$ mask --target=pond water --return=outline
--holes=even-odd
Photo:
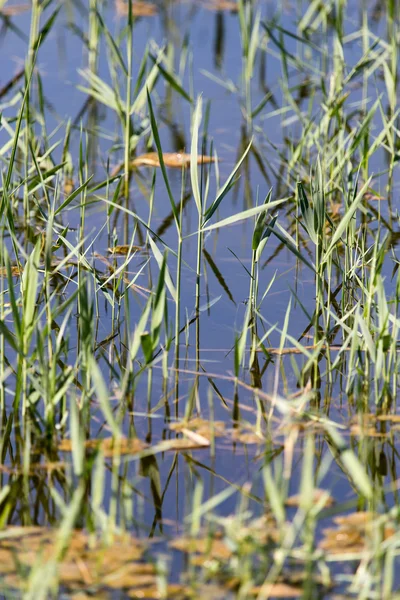
[[[41,254],[35,326],[24,351],[20,352],[2,327],[3,497],[2,525],[58,526],[66,521],[81,481],[86,480],[83,507],[75,514],[73,527],[110,534],[115,525],[150,543],[151,560],[166,562],[169,582],[207,581],[214,570],[222,586],[237,576],[236,583],[222,593],[246,597],[285,597],[278,589],[246,591],[233,531],[266,514],[280,515],[271,490],[278,491],[283,502],[303,489],[307,482],[330,493],[336,504],[322,503],[315,516],[313,580],[300,527],[291,543],[289,533],[279,547],[286,557],[272,582],[298,584],[287,575],[303,567],[314,587],[303,589],[306,598],[332,597],[357,581],[357,560],[340,563],[327,546],[335,586],[329,587],[320,544],[336,516],[363,510],[388,516],[390,526],[397,518],[397,469],[396,396],[398,388],[397,242],[399,230],[397,198],[398,139],[395,71],[398,23],[385,8],[361,2],[246,2],[237,10],[233,3],[160,1],[146,4],[152,15],[136,18],[132,27],[132,90],[143,69],[157,73],[155,84],[147,82],[163,153],[191,152],[196,98],[203,98],[198,152],[217,152],[218,162],[198,169],[202,192],[209,206],[251,143],[234,183],[205,227],[200,243],[200,273],[198,269],[199,222],[189,169],[166,169],[171,195],[178,209],[181,197],[182,268],[178,310],[171,289],[177,288],[178,237],[167,187],[160,168],[133,167],[128,181],[124,176],[126,130],[111,102],[126,97],[127,33],[129,27],[126,3],[69,0],[25,7],[9,1],[1,8],[3,56],[0,85],[0,156],[6,174],[24,88],[23,66],[30,68],[29,37],[36,8],[41,34],[27,104],[31,111],[29,132],[24,117],[12,180],[11,210],[22,222],[13,241],[10,218],[2,208],[3,247],[24,265],[38,238],[53,236],[53,261],[59,261],[71,253],[66,275],[48,283]],[[201,578],[185,554],[168,545],[179,536],[196,534],[219,529],[238,559],[202,566]],[[172,285],[164,278],[165,298],[157,348],[147,362],[144,332],[152,329],[158,314],[155,305],[142,330],[142,348],[129,360],[149,297],[156,295],[164,250]],[[302,181],[309,200],[321,161],[326,189],[322,247],[326,263],[314,243],[306,219],[297,182]],[[157,149],[142,78],[143,103],[131,116],[130,160]],[[207,231],[210,225],[261,205],[272,188],[271,201],[283,200],[270,210],[264,229],[269,236],[255,269],[252,244],[255,214]],[[124,437],[142,440],[141,453],[123,450],[116,460],[83,448],[83,441],[111,438],[116,426]],[[253,585],[260,585],[276,566],[275,550],[255,543]],[[19,277],[3,281],[2,321],[13,336],[19,334],[8,286],[24,296]],[[92,597],[149,597],[124,588],[116,592],[91,582],[86,591]],[[36,191],[26,183],[25,172],[35,173],[33,157],[47,154],[45,183],[38,178]],[[91,176],[91,182],[56,215],[49,234],[48,214]],[[53,314],[46,296],[52,289],[61,303],[78,291],[71,305]],[[359,597],[381,597],[375,563],[364,557],[374,594]],[[336,541],[336,551],[360,553],[360,530],[355,544]],[[295,501],[286,508],[286,521],[296,525],[302,514]],[[110,247],[139,246],[132,259],[109,252]],[[383,540],[391,553],[386,568],[397,564],[397,544]],[[360,203],[351,193],[358,175],[358,191],[367,183]],[[174,332],[176,313],[182,330],[176,351]],[[335,254],[329,245],[343,221],[348,223],[335,241]],[[53,414],[47,400],[62,389]],[[322,263],[325,267],[319,288],[315,273]],[[60,353],[47,350],[59,335]],[[251,280],[257,284],[258,299],[251,298]],[[67,598],[72,593],[66,580],[60,579]],[[257,351],[253,357],[251,332],[255,330]],[[352,200],[359,208],[347,222]],[[322,310],[317,331],[313,312]],[[120,281],[114,273],[125,264]],[[64,162],[53,175],[47,171]],[[183,438],[188,448],[177,448]]]

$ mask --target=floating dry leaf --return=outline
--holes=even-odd
[[[252,426],[246,425],[248,426],[240,426],[237,428],[233,429],[232,434],[232,438],[236,441],[238,441],[244,444],[261,444],[266,442],[265,438],[262,434],[251,427]]]
[[[232,556],[232,552],[229,547],[225,544],[223,540],[216,538],[196,538],[198,539],[183,537],[175,539],[170,542],[170,547],[181,552],[205,555],[207,559],[227,560]]]
[[[365,548],[368,538],[373,536],[376,532],[380,531],[384,540],[395,534],[395,528],[390,525],[381,526],[377,520],[378,515],[372,512],[361,511],[347,515],[338,516],[333,519],[338,528],[331,528],[324,530],[324,537],[319,547],[334,554],[343,553],[355,553],[362,552]]]
[[[381,415],[377,416],[377,420],[383,422],[390,421],[394,423],[400,423],[400,415],[398,414],[395,414],[391,415]]]
[[[213,0],[208,2],[204,3],[204,7],[209,10],[214,11],[223,11],[238,12],[238,3],[232,0]]]
[[[219,437],[224,435],[225,431],[225,423],[222,421],[215,421],[212,423],[207,420],[199,418],[195,418],[188,420],[170,424],[170,429],[179,432],[186,432],[189,430],[198,434],[207,440],[210,440],[212,436]]]
[[[137,438],[132,439],[122,438],[117,441],[112,438],[107,438],[105,439],[96,439],[86,440],[84,444],[86,449],[96,449],[100,447],[104,453],[105,457],[111,457],[117,453],[117,452],[122,455],[139,453],[149,446]],[[64,439],[59,442],[58,447],[59,451],[64,452],[72,452],[72,441],[69,439]]]
[[[184,586],[177,584],[171,584],[167,586],[166,593],[168,595],[162,595],[158,587],[154,585],[150,587],[138,590],[134,589],[127,592],[128,597],[136,599],[148,599],[157,600],[162,598],[175,599],[177,600],[181,598],[186,600],[188,598],[188,594]]]
[[[358,425],[367,427],[369,425],[375,424],[377,419],[377,417],[375,413],[363,413],[361,414],[357,414],[352,417],[350,421],[351,426],[352,425]]]
[[[321,549],[326,550],[334,554],[341,553],[351,553],[360,552],[364,549],[365,541],[361,533],[356,528],[348,527],[340,527],[338,528],[324,529],[324,537],[319,546]]]
[[[370,511],[360,511],[346,515],[338,516],[334,517],[333,521],[338,524],[341,525],[351,526],[361,528],[365,528],[367,524],[371,523],[376,519],[377,515]]]
[[[74,188],[75,187],[73,178],[69,177],[66,177],[64,181],[63,190],[65,195],[68,196],[73,192]]]
[[[153,16],[157,14],[157,6],[150,2],[146,2],[138,0],[134,0],[132,3],[132,15],[135,17],[146,17]],[[115,3],[117,15],[121,17],[128,16],[129,10],[129,4],[123,0],[115,0]]]
[[[29,475],[33,475],[37,474],[41,472],[51,473],[54,471],[60,471],[65,469],[66,463],[59,461],[54,462],[34,463],[29,464]],[[24,472],[22,466],[17,469],[13,470],[13,472],[20,473]]]
[[[191,429],[184,428],[183,430],[182,428],[182,433],[189,439],[193,442],[200,446],[208,446],[211,444],[210,443],[209,439],[198,433],[190,430]]]
[[[108,248],[108,252],[111,254],[118,255],[127,255],[129,251],[130,252],[134,252],[139,251],[143,249],[143,247],[135,245],[131,245],[125,244],[127,245],[118,245],[114,247],[110,248]]]
[[[157,574],[154,566],[140,562],[145,547],[142,542],[128,535],[114,536],[114,543],[108,546],[96,541],[80,530],[74,530],[71,536],[69,546],[58,566],[58,576],[60,584],[70,589],[83,592],[88,585],[105,588],[122,589],[135,589],[137,593],[151,586],[155,587]],[[18,590],[25,584],[21,574],[25,569],[29,577],[28,569],[36,565],[39,557],[43,560],[48,560],[54,557],[55,547],[57,537],[55,530],[38,527],[9,527],[1,532],[0,547],[0,576],[5,584]],[[101,589],[99,593],[96,597],[101,598]]]
[[[355,424],[350,427],[350,433],[352,436],[365,437],[380,437],[378,438],[386,437],[388,434],[385,432],[381,432],[377,431],[375,427],[365,427],[361,425]]]
[[[11,272],[12,276],[18,276],[22,274],[22,268],[17,265],[12,265],[11,268]],[[3,266],[4,267],[0,267],[0,276],[2,277],[6,277],[7,275],[7,268]]]
[[[160,451],[177,451],[175,452],[190,450],[202,449],[206,447],[209,447],[210,443],[208,440],[204,440],[203,443],[185,438],[178,438],[180,439],[167,440],[160,442],[159,447]]]
[[[235,440],[247,445],[254,444],[260,444],[265,443],[265,439],[254,433],[249,432],[239,433],[234,432],[234,438]]]
[[[334,504],[334,500],[329,494],[326,490],[318,489],[314,489],[311,500],[313,504],[317,504],[324,499],[323,506],[331,506]],[[287,498],[286,503],[287,506],[291,506],[298,507],[302,504],[303,494],[297,494],[291,496]]]
[[[253,586],[250,591],[254,595],[259,595],[262,591],[263,597],[286,598],[297,598],[303,595],[303,589],[297,586],[292,585],[278,582],[279,583],[274,583],[263,586]]]
[[[163,153],[163,159],[166,167],[175,168],[190,167],[191,155],[184,153]],[[156,167],[160,167],[159,158],[157,152],[152,152],[143,154],[136,158],[131,162],[131,166],[136,167],[145,166]],[[214,162],[214,158],[210,156],[203,156],[198,156],[197,165],[206,164]]]

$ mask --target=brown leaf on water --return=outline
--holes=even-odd
[[[361,533],[357,528],[351,527],[340,527],[338,528],[326,529],[323,531],[324,537],[318,546],[322,549],[334,554],[343,553],[351,553],[360,552],[364,549],[365,541]]]
[[[23,269],[17,265],[12,265],[11,268],[11,272],[12,276],[18,276],[22,274]],[[7,268],[5,267],[0,267],[0,277],[6,277],[7,275]]]
[[[64,180],[63,190],[65,195],[68,196],[72,193],[75,187],[73,178],[69,177],[66,177]]]
[[[212,0],[203,4],[204,8],[211,11],[223,11],[238,12],[238,7],[239,9],[238,3],[232,0]]]
[[[93,449],[94,450],[101,447],[104,453],[105,457],[112,457],[118,452],[122,455],[127,455],[139,453],[149,446],[137,438],[131,439],[121,438],[118,442],[112,438],[107,438],[105,439],[96,439],[86,440],[84,444],[85,448],[89,450]],[[58,447],[59,451],[64,452],[72,452],[72,441],[69,439],[63,439],[59,442]]]
[[[224,581],[225,582],[220,584],[216,583],[199,584],[201,585],[196,586],[195,591],[192,591],[192,596],[185,596],[185,600],[189,597],[201,598],[201,600],[226,600],[227,597],[231,598],[230,590],[230,586],[228,582]]]
[[[261,591],[265,597],[276,598],[297,598],[303,595],[303,589],[297,586],[292,585],[278,582],[279,583],[274,583],[263,586],[253,586],[250,591],[254,595],[259,595]]]
[[[359,528],[365,528],[365,526],[375,520],[377,516],[375,513],[368,511],[359,511],[346,515],[338,516],[334,517],[333,521],[339,525],[356,527]]]
[[[34,475],[43,472],[51,473],[54,471],[61,471],[65,469],[67,463],[60,461],[55,462],[33,463],[29,464],[29,475]],[[18,468],[20,469],[13,471],[19,473],[23,473],[23,468]]]
[[[379,515],[371,512],[363,511],[359,511],[348,515],[336,516],[333,520],[338,527],[324,530],[324,537],[319,547],[334,554],[343,553],[357,553],[362,552],[365,548],[367,540],[373,537],[377,534],[382,535],[384,541],[396,533],[394,526],[385,524],[384,526],[377,520]]]
[[[239,425],[239,427],[232,430],[232,436],[233,440],[240,442],[244,444],[263,444],[266,440],[262,433],[257,430],[256,428],[249,425],[243,426]]]
[[[235,440],[236,441],[240,442],[245,445],[257,444],[261,444],[265,443],[265,439],[254,433],[248,432],[244,432],[242,433],[233,431],[233,436]]]
[[[156,571],[154,566],[140,562],[144,549],[143,543],[129,535],[116,535],[112,544],[108,546],[90,537],[80,530],[74,530],[71,536],[68,548],[58,566],[58,577],[61,584],[71,589],[84,592],[89,584],[98,587],[118,589],[147,587],[156,584]],[[2,531],[2,538],[0,542],[0,576],[3,581],[7,578],[7,584],[17,589],[23,587],[24,581],[21,575],[21,570],[28,569],[36,565],[39,556],[45,561],[54,558],[57,533],[54,529],[35,527],[8,527]],[[96,593],[96,597],[102,597]]]
[[[149,599],[156,600],[166,597],[161,595],[157,586],[153,584],[153,586],[146,588],[138,590],[134,589],[127,592],[128,597],[135,599]],[[181,598],[186,600],[188,598],[188,594],[184,586],[177,584],[171,584],[167,586],[166,594],[167,592],[167,598],[172,600],[176,599],[177,600]]]
[[[129,251],[134,252],[139,251],[143,249],[143,247],[135,245],[131,245],[125,244],[127,245],[118,245],[114,247],[110,248],[108,248],[108,252],[111,254],[118,255],[127,255]]]
[[[132,13],[133,17],[144,17],[155,16],[157,13],[157,6],[151,2],[147,2],[138,0],[134,0],[132,3]],[[128,2],[126,2],[123,0],[115,0],[116,12],[119,17],[123,17],[128,16],[129,8]]]
[[[225,431],[225,423],[222,421],[215,421],[212,423],[207,420],[199,418],[194,418],[187,421],[182,421],[170,424],[170,429],[178,432],[182,432],[185,430],[189,430],[196,433],[209,441],[211,439],[213,432],[215,437],[219,437],[224,435]]]
[[[350,433],[352,436],[363,437],[376,437],[380,438],[385,437],[388,435],[386,432],[381,432],[377,431],[375,427],[366,427],[355,424],[350,427]]]
[[[314,489],[312,493],[312,504],[316,504],[320,502],[323,498],[325,499],[323,505],[325,507],[334,505],[334,499],[329,495],[327,491],[320,489]],[[287,506],[298,507],[301,505],[302,499],[302,494],[296,494],[288,497],[285,503]]]
[[[163,441],[158,444],[160,451],[174,451],[176,452],[190,450],[202,449],[206,447],[209,447],[210,443],[207,439],[203,443],[185,438],[178,438],[180,439],[167,440]]]
[[[377,415],[374,413],[364,413],[362,414],[358,414],[353,416],[350,422],[350,434],[354,436],[360,437],[364,436],[367,437],[384,437],[388,434],[385,432],[381,432],[376,429],[377,419]]]
[[[377,416],[377,420],[380,421],[384,422],[389,421],[395,423],[400,423],[400,416],[399,414],[395,414],[389,415],[391,414],[387,415],[381,415]]]
[[[219,560],[228,560],[232,555],[232,551],[221,539],[203,538],[195,539],[184,537],[174,539],[170,542],[169,546],[174,549],[185,553],[205,555],[208,559],[211,558]]]
[[[156,574],[156,569],[154,565],[141,563],[131,563],[133,564],[126,565],[124,569],[119,569],[103,578],[103,583],[108,587],[115,589],[140,587],[154,585],[154,582]]]
[[[183,167],[190,167],[191,158],[190,154],[174,152],[175,153],[163,153],[164,163],[166,167],[181,169]],[[156,167],[160,167],[158,153],[154,152],[151,152],[140,155],[131,162],[131,166],[136,167],[145,166]],[[213,163],[215,159],[210,156],[198,156],[197,165]]]

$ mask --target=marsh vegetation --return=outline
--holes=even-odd
[[[3,58],[1,75],[0,314],[0,585],[3,598],[233,598],[332,598],[394,599],[399,588],[397,530],[399,520],[398,415],[400,302],[398,173],[400,152],[398,93],[399,3],[395,0],[372,3],[365,0],[207,1],[34,0],[28,5],[0,1]]]

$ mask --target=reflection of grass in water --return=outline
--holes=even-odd
[[[296,27],[278,16],[267,22],[261,4],[240,1],[236,7],[243,57],[238,83],[214,73],[208,75],[238,100],[243,115],[236,160],[227,177],[210,125],[214,107],[204,95],[196,97],[188,35],[174,60],[174,45],[149,42],[140,55],[135,40],[139,3],[129,3],[115,33],[109,28],[103,2],[90,1],[86,34],[76,20],[71,28],[87,49],[87,68],[81,74],[85,104],[78,118],[50,132],[45,83],[36,67],[71,7],[33,2],[24,82],[20,74],[2,87],[3,117],[1,232],[0,404],[2,419],[1,552],[5,587],[23,589],[27,598],[57,596],[57,589],[107,594],[115,587],[128,597],[272,597],[327,597],[335,586],[349,596],[392,598],[396,588],[397,458],[396,454],[400,286],[396,250],[398,234],[394,187],[398,154],[397,65],[397,17],[393,1],[385,3],[386,37],[373,34],[368,7],[363,10],[360,28],[348,34],[346,3],[312,3],[299,13]],[[224,353],[225,374],[213,371],[203,345],[215,303],[222,297],[237,307],[236,274],[249,280],[243,318]],[[185,587],[169,587],[171,563],[157,551],[142,556],[142,545],[127,533],[135,528],[140,535],[172,537],[171,548],[190,556],[185,566]],[[245,262],[233,240],[234,278],[209,242],[225,230],[234,235],[241,220],[254,224]],[[266,282],[265,268],[285,254],[296,273],[284,319],[273,315],[272,290],[282,276],[278,269]],[[212,5],[217,10],[218,66],[224,65],[225,3]],[[99,135],[109,142],[109,162],[99,179],[98,153]],[[116,117],[118,134],[109,134],[99,126],[102,109]],[[263,68],[277,60],[281,65],[280,79],[267,85]],[[178,504],[173,533],[165,516],[175,492]],[[110,76],[98,74],[101,49],[106,51]],[[169,31],[175,28],[167,7],[159,5],[159,13]],[[12,13],[3,11],[4,23],[23,38]],[[260,197],[253,184],[257,175],[271,190]],[[191,115],[190,137],[184,137],[182,113]],[[159,224],[160,198],[168,200],[167,214]],[[243,192],[243,207],[228,210],[228,197],[237,202]],[[166,143],[165,124],[172,134],[173,148]],[[305,297],[299,284],[311,280]],[[132,192],[132,181],[148,203]],[[148,511],[155,513],[150,528],[146,522]],[[151,3],[140,14],[156,12]],[[298,318],[305,325],[299,337]],[[85,540],[78,553],[76,539]],[[349,577],[348,564],[357,566]]]

